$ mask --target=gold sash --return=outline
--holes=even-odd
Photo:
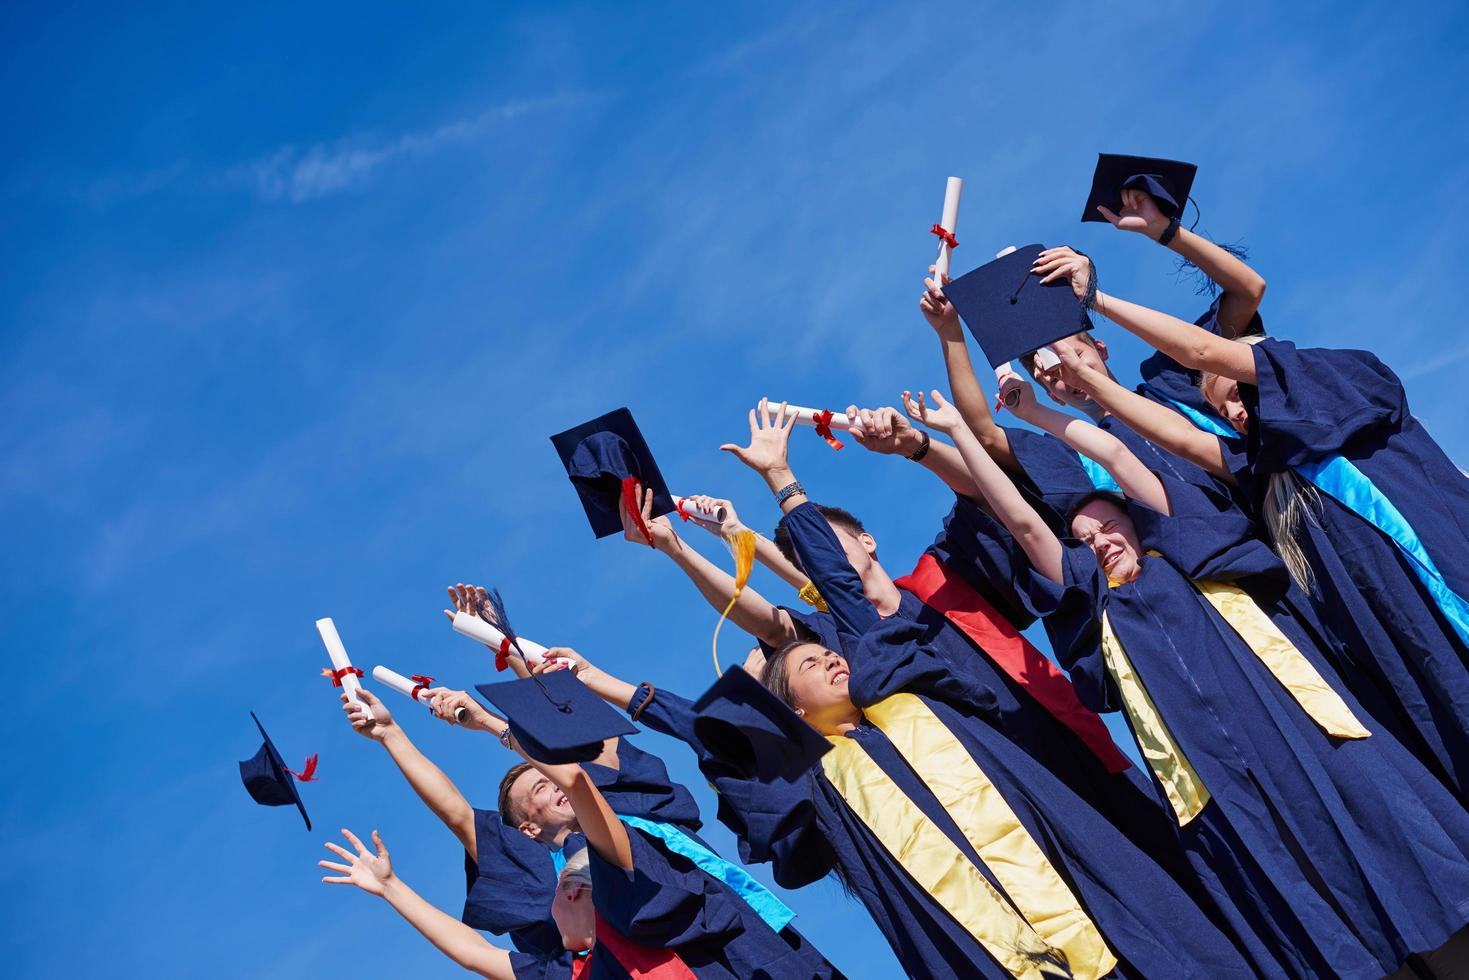
[[[1045,964],[1061,958],[1078,980],[1096,980],[1111,971],[1118,962],[1070,890],[996,788],[957,739],[917,696],[898,693],[866,709],[867,718],[882,730],[932,792],[1009,895],[1008,901],[936,824],[932,823],[853,738],[830,738],[836,750],[822,758],[827,778],[905,871],[1015,977],[1041,979]]]
[[[1371,736],[1339,695],[1246,592],[1229,583],[1205,581],[1192,583],[1318,726],[1334,737],[1356,739]],[[1182,827],[1195,817],[1212,797],[1175,740],[1131,664],[1104,611],[1102,619],[1102,649],[1107,669],[1118,687],[1144,757],[1158,777]]]

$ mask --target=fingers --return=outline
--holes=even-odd
[[[378,830],[374,829],[371,836],[376,850],[377,856],[383,858],[387,858],[387,851]]]
[[[357,851],[359,856],[366,857],[367,853],[366,849],[362,842],[348,828],[341,828],[341,833]],[[343,856],[348,857],[350,861],[351,856],[344,854]]]
[[[757,414],[755,409],[749,410],[749,422],[751,441],[753,442],[761,429],[757,422]],[[763,397],[760,402],[760,406],[764,407],[765,401]]]
[[[1098,205],[1097,210],[1106,220],[1114,226],[1119,225],[1120,219],[1118,215],[1103,205]]]
[[[936,388],[930,392],[930,398],[933,404],[935,410],[941,410],[947,406],[947,402]]]
[[[358,691],[358,695],[361,700],[370,706],[376,706],[382,703],[379,698],[370,691],[364,687],[359,686]]]
[[[354,859],[352,854],[340,846],[333,842],[327,842],[323,845],[329,850],[351,863]]]
[[[337,884],[346,884],[350,885],[355,883],[351,877],[332,877],[328,876],[321,879],[322,883]]]
[[[767,398],[762,397],[759,403],[759,407],[762,425],[761,429],[771,427],[772,420],[769,406]]]
[[[350,866],[325,860],[319,860],[318,865],[323,868],[341,873],[345,875],[350,875],[351,870]]]

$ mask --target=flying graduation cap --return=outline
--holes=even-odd
[[[513,736],[532,759],[549,764],[558,764],[590,761],[599,755],[605,739],[634,734],[638,728],[574,677],[571,671],[558,671],[521,680],[476,685],[476,689],[506,716]]]
[[[553,436],[551,440],[577,492],[596,537],[601,538],[621,532],[622,526],[618,511],[619,501],[625,501],[628,510],[641,525],[641,512],[634,490],[636,484],[653,491],[653,517],[676,511],[676,506],[649,448],[629,410],[623,407]],[[643,529],[651,544],[651,532]]]
[[[1017,248],[947,284],[942,290],[966,324],[994,368],[1048,344],[1092,327],[1083,306],[1064,277],[1041,286],[1041,276],[1029,272],[1045,245],[1033,244]]]
[[[1184,206],[1187,202],[1197,171],[1196,164],[1156,158],[1101,153],[1098,158],[1092,184],[1081,221],[1108,221],[1097,209],[1100,204],[1116,214],[1122,210],[1121,191],[1125,189],[1142,189],[1154,198],[1161,213],[1170,219],[1181,218]]]
[[[720,768],[727,767],[743,776],[766,782],[778,779],[794,782],[833,746],[783,702],[742,668],[727,670],[694,704],[693,734],[701,760],[713,759]]]
[[[295,805],[300,811],[308,832],[311,828],[311,823],[295,783],[315,781],[314,775],[317,765],[317,756],[313,754],[307,759],[302,773],[296,773],[289,769],[255,714],[251,711],[251,716],[259,729],[263,740],[261,747],[252,758],[238,763],[242,780],[251,797],[259,804],[269,806]]]

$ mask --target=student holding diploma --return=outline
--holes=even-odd
[[[1127,498],[1097,492],[1069,515],[1072,536],[1063,541],[1023,499],[965,426],[959,413],[937,394],[907,402],[910,415],[952,436],[995,512],[1023,545],[1035,572],[1030,596],[1057,643],[1057,654],[1099,710],[1123,709],[1190,855],[1237,935],[1247,940],[1255,970],[1270,976],[1380,977],[1397,969],[1412,954],[1437,948],[1469,920],[1469,817],[1391,736],[1380,731],[1336,677],[1310,631],[1280,602],[1288,580],[1284,567],[1237,510],[1216,493],[1151,471],[1119,440],[1094,425],[1039,406],[1027,389],[1016,412],[1106,466]]]

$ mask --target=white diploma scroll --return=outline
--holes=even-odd
[[[382,665],[373,667],[372,674],[375,680],[405,696],[411,697],[427,707],[430,703],[431,697],[426,690],[420,690],[415,697],[414,690],[417,685],[410,679]],[[468,717],[468,710],[462,706],[455,710],[455,719],[462,724]]]
[[[1035,360],[1038,367],[1043,371],[1050,371],[1060,366],[1061,362],[1058,355],[1047,345],[1036,350],[1035,355]]]
[[[791,405],[786,405],[786,417],[794,415],[797,423],[814,427],[817,423],[814,417],[823,410]],[[832,418],[828,426],[834,431],[849,431],[856,423],[845,414],[833,412]],[[780,400],[767,397],[767,402],[773,413],[778,411],[780,404]]]
[[[328,653],[334,670],[343,671],[352,666],[332,619],[328,617],[317,620],[315,624]],[[362,705],[369,719],[373,718],[371,707],[361,700],[358,695],[360,685],[355,674],[347,672],[340,677],[341,686],[347,695],[350,702]]]
[[[718,506],[712,511],[704,509],[695,505],[689,497],[674,496],[675,503],[682,513],[694,518],[709,522],[721,524],[728,518],[728,509],[722,506]]]
[[[453,619],[453,629],[457,632],[486,645],[498,651],[505,638],[504,634],[492,624],[477,616],[463,612],[456,612]],[[523,637],[517,637],[515,646],[524,654],[528,664],[535,665],[546,659],[547,648]]]
[[[951,236],[955,233],[961,193],[963,183],[961,178],[952,176],[947,178],[946,189],[940,227]],[[951,262],[951,248],[946,240],[941,239],[935,264],[935,281],[942,285],[944,276],[949,274]]]
[[[1014,377],[1019,378],[1020,376],[1014,368],[1013,362],[1007,362],[994,369],[996,378],[1000,385],[1003,393],[1003,385],[1007,378]],[[1003,404],[1008,408],[1013,409],[1018,404],[1020,393],[1018,389],[1013,389],[1004,393]]]

